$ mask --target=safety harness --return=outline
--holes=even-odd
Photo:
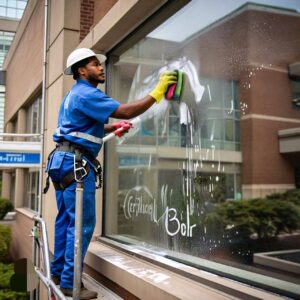
[[[67,188],[71,184],[76,181],[77,182],[82,182],[84,177],[88,174],[90,170],[90,166],[88,162],[83,158],[86,158],[92,164],[96,177],[96,183],[98,178],[98,183],[95,188],[97,189],[102,187],[102,168],[100,162],[91,155],[88,151],[81,147],[73,143],[66,141],[61,142],[57,143],[55,149],[49,154],[48,159],[48,165],[52,154],[56,151],[60,151],[74,153],[74,170],[66,174],[62,181],[56,182],[52,180],[55,190],[63,190]],[[46,181],[46,185],[43,192],[46,194],[50,186],[50,179],[48,174]]]

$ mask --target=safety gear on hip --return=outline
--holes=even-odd
[[[82,182],[84,177],[89,173],[90,169],[90,164],[82,157],[86,157],[88,161],[89,160],[93,167],[93,169],[96,175],[96,182],[98,179],[97,189],[102,187],[102,168],[100,162],[91,155],[90,156],[89,152],[75,144],[65,141],[64,141],[57,144],[55,149],[49,154],[48,159],[48,166],[53,153],[57,151],[65,152],[69,152],[74,154],[74,169],[66,174],[62,180],[57,181],[52,176],[52,180],[55,190],[63,190],[65,189],[74,182]],[[44,195],[48,190],[50,186],[49,174],[46,180],[46,185],[44,189]],[[62,159],[59,159],[55,166],[58,170],[62,162]]]

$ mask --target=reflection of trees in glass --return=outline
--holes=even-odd
[[[250,239],[266,239],[276,237],[282,232],[290,233],[300,228],[300,209],[299,190],[295,190],[294,192],[289,192],[289,197],[284,197],[277,195],[268,198],[237,201],[227,201],[217,206],[214,212],[209,213],[206,217],[204,222],[213,233],[219,235],[230,234],[234,232],[245,240]]]
[[[226,199],[226,176],[223,174],[200,174],[195,177],[194,182],[198,191],[198,195],[200,199],[204,199],[212,203],[221,203],[225,201]]]

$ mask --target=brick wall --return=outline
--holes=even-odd
[[[94,0],[81,0],[80,20],[80,41],[82,41],[86,35],[90,32],[91,27],[93,26],[94,20]]]
[[[118,1],[119,0],[81,0],[81,4],[80,25],[80,40],[81,42],[90,31],[92,27],[100,21],[107,13]]]

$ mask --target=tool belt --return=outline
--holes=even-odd
[[[85,157],[92,163],[93,167],[96,177],[96,183],[98,178],[98,183],[95,188],[97,189],[102,187],[102,170],[100,162],[91,155],[88,151],[81,147],[75,144],[71,143],[67,141],[63,141],[56,144],[56,148],[49,154],[48,159],[48,164],[52,154],[56,151],[60,151],[74,153],[74,170],[66,174],[62,181],[58,182],[52,181],[54,186],[55,190],[63,190],[67,188],[71,184],[76,181],[77,182],[82,182],[84,177],[88,174],[90,170],[90,166],[88,162],[83,158]],[[46,180],[46,185],[44,189],[44,195],[48,191],[50,184],[49,175]]]

